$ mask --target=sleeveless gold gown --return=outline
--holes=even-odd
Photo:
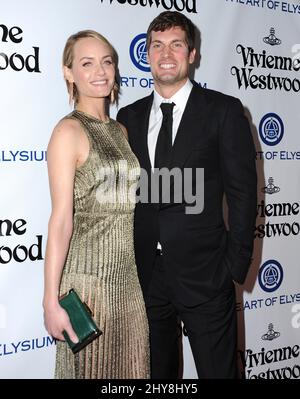
[[[103,334],[78,353],[74,355],[65,342],[57,342],[55,378],[91,378],[102,379],[125,378],[149,378],[149,351],[148,326],[143,298],[136,269],[133,240],[133,222],[135,202],[135,191],[140,171],[138,161],[132,152],[124,135],[116,121],[103,122],[81,111],[74,111],[66,117],[78,120],[88,137],[90,148],[87,161],[76,170],[74,186],[74,217],[73,232],[61,282],[60,293],[63,294],[73,287],[93,311],[94,318]]]

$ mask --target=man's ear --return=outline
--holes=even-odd
[[[189,63],[192,64],[194,63],[196,54],[196,50],[195,48],[190,52],[189,57]]]
[[[63,66],[63,73],[65,80],[71,83],[74,83],[73,73],[72,73],[71,69],[66,66]]]

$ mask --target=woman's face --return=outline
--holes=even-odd
[[[89,37],[80,39],[75,44],[73,50],[73,62],[71,70],[67,68],[69,75],[68,80],[75,83],[78,93],[80,101],[85,97],[94,98],[103,98],[108,96],[113,88],[115,80],[115,67],[111,53],[111,51],[107,44],[106,44],[99,39]]]

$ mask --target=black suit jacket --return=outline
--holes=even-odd
[[[163,247],[164,262],[168,281],[178,302],[188,306],[193,306],[208,300],[223,290],[232,286],[232,279],[240,283],[244,282],[251,261],[256,213],[256,187],[257,183],[255,161],[255,148],[247,119],[244,115],[243,108],[239,100],[215,91],[201,88],[194,83],[173,145],[171,168],[204,168],[204,210],[199,214],[187,214],[184,200],[180,203],[172,203],[168,206],[161,207],[150,203],[137,203],[135,214],[135,224],[134,228],[136,259],[139,276],[144,294],[146,294],[154,262],[158,239]],[[130,144],[142,167],[151,176],[151,167],[148,153],[147,138],[149,118],[153,98],[153,94],[121,109],[116,117],[128,130]],[[223,218],[223,202],[224,192],[227,198],[229,231],[226,230]]]

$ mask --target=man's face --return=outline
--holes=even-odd
[[[159,86],[170,86],[178,88],[182,87],[188,78],[189,65],[193,63],[195,58],[195,48],[189,54],[188,46],[186,41],[185,32],[179,27],[175,27],[164,31],[151,32],[151,43],[148,50],[148,60],[155,83]]]

